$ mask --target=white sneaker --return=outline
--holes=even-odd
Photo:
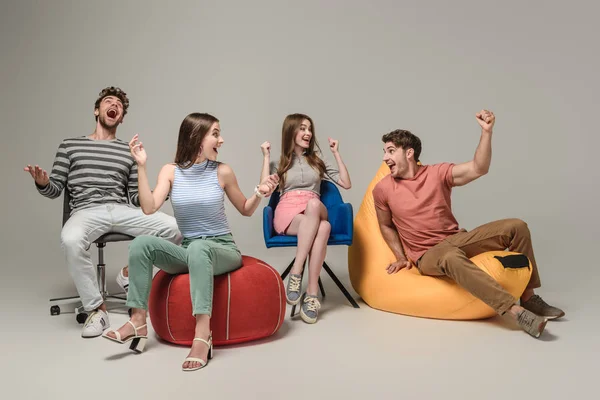
[[[125,277],[123,274],[123,270],[122,268],[116,278],[117,283],[126,294],[128,293],[129,281],[129,277]]]
[[[128,293],[129,281],[129,277],[125,277],[123,274],[123,270],[122,268],[116,278],[116,281],[119,286],[126,294]],[[153,278],[160,270],[159,268],[155,267],[153,267]]]
[[[110,327],[109,317],[107,313],[101,310],[97,310],[90,313],[84,324],[81,336],[84,338],[90,338],[100,336],[106,329]]]

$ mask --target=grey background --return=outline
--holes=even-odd
[[[366,189],[380,165],[382,153],[381,135],[397,128],[410,129],[423,140],[422,162],[467,161],[472,157],[481,133],[473,115],[482,108],[492,109],[497,117],[490,174],[454,192],[453,207],[460,224],[468,229],[498,218],[517,217],[529,222],[547,300],[570,305],[571,341],[585,347],[561,347],[565,355],[577,350],[585,358],[593,344],[576,335],[593,332],[583,325],[597,310],[598,171],[596,158],[599,59],[596,20],[600,8],[595,2],[367,1],[180,1],[171,3],[152,1],[23,1],[3,1],[0,22],[1,85],[0,108],[2,151],[2,276],[0,295],[6,330],[17,340],[26,332],[54,330],[68,351],[69,341],[80,340],[70,316],[59,326],[47,314],[47,298],[74,293],[59,244],[62,198],[52,201],[39,196],[23,166],[34,163],[50,170],[57,146],[63,138],[89,134],[94,130],[93,104],[100,89],[113,84],[127,91],[132,104],[117,137],[127,140],[139,132],[148,152],[152,186],[161,166],[173,159],[179,125],[188,112],[209,112],[220,118],[225,144],[218,158],[233,167],[244,193],[249,196],[258,180],[262,158],[259,145],[265,140],[272,141],[274,158],[279,156],[281,125],[287,113],[304,112],[314,118],[317,137],[331,160],[326,137],[337,138],[354,186],[342,196],[358,210]],[[262,203],[252,218],[241,217],[227,202],[227,213],[241,252],[261,258],[281,271],[293,256],[293,249],[266,249],[262,237]],[[346,248],[329,248],[328,261],[348,286]],[[108,247],[109,284],[127,257],[127,245]],[[333,332],[350,324],[332,321],[336,312],[357,319],[339,298],[327,321],[318,324]],[[381,313],[387,317],[384,326],[404,321],[396,336],[425,322]],[[375,339],[363,337],[349,343],[350,348]],[[518,336],[525,350],[531,343],[527,337]],[[360,312],[371,318],[374,312],[363,305]],[[64,325],[72,329],[67,339],[61,330]],[[47,356],[53,359],[63,357],[57,352]],[[169,203],[162,210],[172,215]]]

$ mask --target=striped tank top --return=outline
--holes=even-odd
[[[195,164],[186,170],[175,165],[174,181],[171,191],[171,202],[174,212],[174,216],[180,231],[185,238],[192,239],[204,236],[216,236],[228,234],[231,232],[225,213],[224,200],[224,191],[219,183],[217,174],[218,166],[217,162],[207,160],[199,164]]]

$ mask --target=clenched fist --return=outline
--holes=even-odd
[[[261,144],[261,150],[264,157],[266,157],[270,155],[270,149],[271,145],[269,141],[265,141],[265,142]]]
[[[329,145],[331,150],[334,154],[338,152],[339,142],[340,141],[330,138],[329,139]]]
[[[484,109],[477,113],[476,116],[477,121],[484,131],[489,132],[491,133],[492,131],[493,126],[495,122],[495,115],[490,111]]]

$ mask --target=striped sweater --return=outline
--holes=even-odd
[[[49,179],[49,184],[44,187],[37,187],[39,193],[49,198],[58,198],[66,185],[71,197],[70,206],[73,212],[84,208],[107,203],[130,203],[139,207],[138,188],[138,172],[137,165],[130,153],[128,143],[120,139],[108,140],[93,140],[85,136],[63,140],[58,149]]]

